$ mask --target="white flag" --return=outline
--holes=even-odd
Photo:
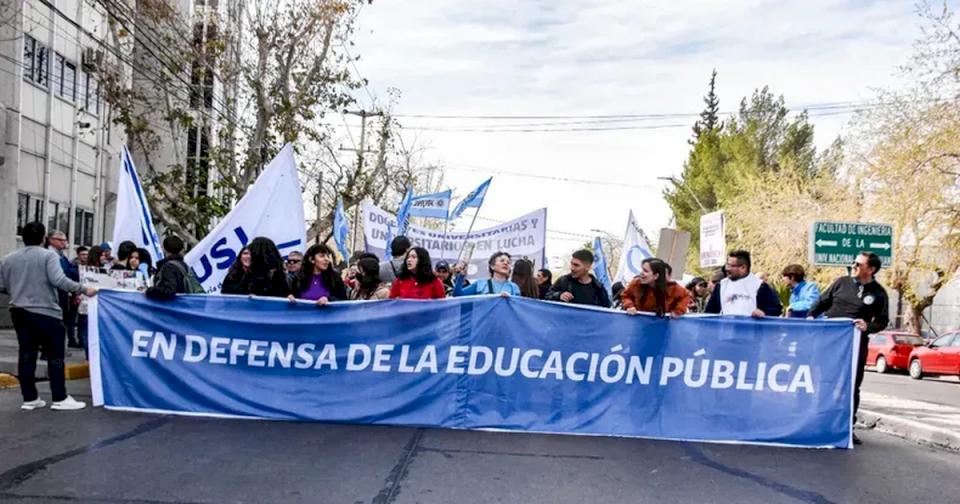
[[[649,246],[644,238],[631,210],[623,243],[623,248],[614,282],[623,282],[625,287],[634,277],[639,275],[642,269],[642,261],[647,258],[654,257]]]
[[[115,248],[124,241],[131,241],[136,244],[138,248],[143,248],[150,252],[154,262],[164,258],[159,238],[152,222],[152,218],[146,198],[135,167],[127,148],[123,146],[121,156],[121,164],[119,172],[115,222],[112,240]]]
[[[302,252],[306,242],[306,229],[300,182],[292,145],[287,144],[265,169],[241,200],[210,234],[187,254],[185,261],[194,271],[207,293],[219,293],[225,274],[244,246],[257,237],[265,237],[274,241],[284,257],[294,250]]]

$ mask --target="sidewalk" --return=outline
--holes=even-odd
[[[918,401],[903,399],[872,393],[863,392],[861,396],[861,406],[857,416],[864,427],[900,437],[922,444],[952,451],[960,452],[960,408]]]
[[[17,376],[18,360],[18,344],[16,334],[12,329],[0,329],[0,387],[7,386],[11,383],[17,384],[12,377]],[[83,350],[68,348],[65,361],[66,369],[66,376],[68,380],[87,378],[89,374],[89,370],[85,360]],[[47,362],[43,360],[38,360],[36,376],[45,379],[47,375]]]

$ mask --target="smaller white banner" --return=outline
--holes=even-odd
[[[726,250],[725,231],[725,225],[723,211],[718,211],[701,216],[700,221],[700,246],[699,251],[700,267],[704,268],[711,267],[719,267],[723,265],[725,261]]]

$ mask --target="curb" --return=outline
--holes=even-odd
[[[89,378],[90,375],[89,370],[89,363],[84,363],[82,364],[69,364],[65,366],[65,380],[75,380]]]
[[[8,374],[4,374],[0,373],[0,389],[19,387],[19,383],[18,379],[13,376]]]
[[[861,409],[857,414],[865,429],[874,429],[881,432],[899,437],[924,445],[960,453],[960,433],[946,429],[932,426],[913,420],[893,415],[884,414],[873,411]]]

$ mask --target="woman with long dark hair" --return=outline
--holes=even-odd
[[[544,268],[537,270],[536,277],[536,281],[538,289],[538,298],[542,300],[553,285],[552,278],[552,273],[549,269]]]
[[[540,293],[535,277],[533,262],[526,259],[519,259],[514,263],[513,272],[511,279],[519,288],[522,297],[535,299],[539,299]]]
[[[350,294],[350,300],[380,300],[389,298],[390,294],[390,289],[381,281],[379,267],[379,260],[375,257],[363,257],[357,261],[357,273],[355,277],[357,285],[352,290]]]
[[[640,311],[652,312],[661,317],[669,314],[672,318],[676,318],[686,313],[690,302],[690,295],[685,289],[674,281],[668,279],[666,263],[659,258],[648,258],[643,261],[641,274],[632,281],[622,294],[623,307],[629,314],[633,315]]]
[[[94,246],[89,249],[86,263],[83,265],[103,269],[107,251],[100,246]]]
[[[708,283],[703,277],[696,277],[685,286],[691,297],[691,303],[688,310],[692,313],[703,313],[706,306],[707,298],[709,296]]]
[[[414,247],[407,252],[402,270],[397,278],[393,283],[390,294],[390,298],[410,299],[444,299],[446,294],[442,281],[437,277],[433,271],[431,259],[427,250],[421,247]]]
[[[138,248],[137,251],[141,265],[140,268],[146,275],[148,279],[152,279],[155,275],[157,271],[154,265],[152,257],[148,250],[144,248]]]
[[[245,247],[241,251],[234,263],[230,268],[222,284],[221,293],[226,294],[252,295],[270,297],[288,297],[293,299],[282,267],[283,261],[278,249],[272,240],[262,237],[257,237]]]
[[[332,301],[341,301],[347,298],[345,285],[343,280],[333,267],[333,261],[335,257],[334,251],[324,244],[314,244],[306,251],[300,271],[296,273],[292,286],[292,293],[295,298],[314,301],[320,306]]]

